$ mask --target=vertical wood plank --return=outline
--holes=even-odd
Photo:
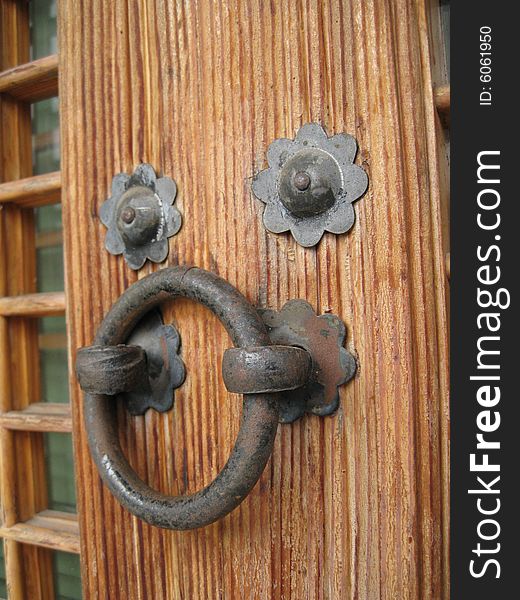
[[[169,265],[192,263],[224,276],[257,305],[279,308],[290,298],[307,298],[319,311],[339,314],[349,325],[348,347],[358,355],[360,367],[354,383],[341,390],[341,409],[330,419],[310,417],[279,429],[274,454],[259,484],[239,508],[218,523],[192,532],[171,532],[150,528],[125,512],[102,486],[87,452],[79,387],[72,381],[73,412],[81,525],[84,592],[88,598],[301,598],[434,599],[446,597],[447,515],[447,326],[442,207],[426,16],[423,0],[314,0],[268,3],[257,0],[179,0],[78,3],[62,0],[59,17],[65,242],[71,361],[78,347],[91,343],[94,332],[110,305],[132,282],[156,268],[148,265],[137,275],[103,249],[104,229],[96,215],[115,173],[145,161],[177,180],[184,228],[170,242]],[[121,439],[133,466],[148,483],[167,493],[182,494],[207,484],[224,464],[239,426],[240,399],[225,392],[219,373],[221,355],[230,342],[219,323],[202,308],[180,300],[168,312],[181,331],[188,376],[169,414],[130,418],[120,411]],[[314,249],[300,248],[289,235],[269,235],[261,224],[262,204],[250,196],[251,175],[264,166],[266,148],[275,137],[292,137],[302,123],[320,121],[331,134],[345,130],[355,135],[361,147],[357,161],[370,173],[369,193],[356,205],[357,223],[347,236],[328,236]]]
[[[439,371],[442,389],[446,391],[441,397],[439,409],[440,482],[441,520],[442,536],[445,541],[441,549],[441,562],[442,580],[440,584],[440,593],[446,598],[450,598],[450,550],[448,541],[450,534],[450,494],[449,415],[450,411],[449,400],[449,284],[450,228],[449,217],[450,213],[449,154],[449,132],[444,129],[446,122],[438,110],[429,114],[427,123],[430,160],[429,164],[432,185],[437,201],[437,209],[434,215],[434,234],[441,242],[436,249],[436,267],[434,273],[436,281],[442,280],[443,285],[435,285],[437,307],[444,317],[438,324],[445,329],[439,333],[440,344],[439,361],[446,367]],[[439,3],[429,0],[420,12],[421,52],[424,65],[429,67],[432,81],[425,81],[425,95],[434,89],[434,104],[436,91],[439,85],[449,83],[449,57],[446,53],[444,34],[441,24],[441,9]]]

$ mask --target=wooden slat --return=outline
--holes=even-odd
[[[42,317],[46,316],[59,315],[65,313],[65,297],[64,292],[49,292],[47,293],[38,293],[6,297],[0,298],[0,315],[5,316],[21,316]]]
[[[80,549],[78,520],[76,515],[58,511],[45,510],[38,513],[32,518],[24,522],[7,527],[0,528],[0,536],[6,539],[43,547],[54,550],[79,554]]]
[[[5,203],[13,203],[25,207],[35,207],[60,202],[61,186],[61,173],[57,171],[49,173],[25,178],[0,184],[0,204]]]
[[[0,414],[0,426],[13,430],[46,432],[58,432],[67,433],[72,431],[71,410],[69,404],[59,403],[48,403],[41,402],[32,404],[21,410],[15,410]]]
[[[53,55],[20,65],[0,73],[0,93],[7,93],[18,100],[29,102],[34,102],[46,99],[58,95],[58,59],[57,55]]]
[[[449,354],[448,350],[449,328],[449,278],[445,276],[446,271],[444,257],[449,250],[450,238],[450,189],[449,150],[448,137],[443,129],[449,128],[449,122],[437,105],[440,100],[443,106],[446,98],[445,87],[450,78],[449,65],[449,47],[445,40],[449,35],[443,15],[442,1],[436,0],[426,0],[424,3],[426,11],[424,28],[428,33],[428,46],[423,49],[426,59],[429,78],[426,93],[432,93],[435,111],[429,105],[429,119],[433,116],[434,127],[429,129],[426,139],[431,157],[428,163],[437,191],[435,220],[437,229],[438,266],[434,271],[436,279],[425,283],[438,293],[436,301],[439,307],[442,295],[446,304],[442,316],[440,307],[438,324],[442,331],[432,335],[444,354],[439,355],[439,369],[441,394],[438,430],[440,461],[440,499],[442,507],[440,513],[440,536],[442,540],[440,560],[441,564],[441,580],[437,593],[440,598],[450,598],[450,549],[449,545],[450,533],[450,467],[449,444],[450,435],[449,422]],[[442,93],[435,94],[444,88]],[[442,284],[437,283],[442,278]]]

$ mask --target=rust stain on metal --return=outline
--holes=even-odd
[[[297,390],[285,392],[280,406],[280,419],[282,423],[292,422],[308,412],[322,416],[333,414],[337,410],[339,403],[338,387],[351,379],[356,371],[356,363],[354,358],[343,346],[346,335],[345,325],[337,316],[329,314],[317,316],[309,302],[302,300],[291,300],[285,304],[281,311],[262,310],[261,314],[267,326],[273,344],[284,344],[297,346],[306,350],[312,358],[312,369],[307,383]]]

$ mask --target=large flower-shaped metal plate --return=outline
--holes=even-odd
[[[346,233],[354,223],[355,215],[352,203],[363,195],[368,185],[368,177],[364,170],[354,163],[357,150],[357,143],[354,137],[345,133],[340,133],[329,138],[320,124],[312,123],[302,126],[294,139],[277,139],[269,147],[267,154],[268,168],[258,173],[253,180],[252,189],[256,197],[266,204],[263,220],[266,229],[274,233],[290,231],[297,242],[306,247],[312,247],[319,242],[325,231],[337,234]]]

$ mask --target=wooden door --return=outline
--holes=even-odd
[[[306,298],[320,313],[335,312],[348,324],[348,345],[360,363],[355,380],[341,390],[341,409],[331,418],[312,417],[279,427],[274,452],[259,483],[240,507],[215,524],[194,531],[174,532],[150,527],[124,510],[102,484],[89,455],[83,423],[82,394],[73,378],[72,399],[84,598],[124,599],[267,598],[391,599],[448,598],[448,409],[445,206],[443,195],[443,140],[433,94],[438,71],[433,12],[425,0],[224,0],[137,0],[120,2],[60,0],[58,13],[63,202],[67,308],[71,362],[78,347],[91,344],[96,329],[113,302],[137,279],[165,265],[192,264],[213,271],[233,284],[256,306],[279,309],[289,298]],[[169,414],[119,415],[121,441],[134,468],[151,486],[173,495],[192,492],[209,483],[225,462],[239,427],[241,398],[226,393],[220,373],[221,353],[231,344],[221,325],[204,308],[179,300],[167,312],[181,332],[188,375]],[[320,122],[330,134],[346,131],[359,140],[358,162],[369,173],[369,191],[356,205],[356,224],[348,235],[326,235],[316,248],[301,248],[290,235],[266,233],[261,220],[263,205],[250,194],[251,177],[265,166],[266,147],[277,137],[291,137],[306,122]],[[98,209],[108,195],[113,174],[130,170],[143,161],[177,181],[184,226],[172,240],[166,264],[131,271],[122,258],[107,254]]]

